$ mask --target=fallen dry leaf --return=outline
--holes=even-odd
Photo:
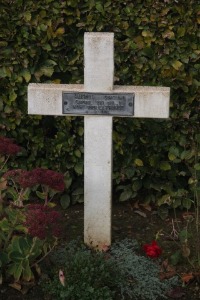
[[[184,283],[188,284],[186,283],[190,283],[188,282],[191,281],[194,277],[193,273],[191,272],[189,273],[182,273],[181,275],[181,279]]]
[[[0,190],[2,190],[6,189],[7,185],[7,179],[1,178],[0,181]]]
[[[60,282],[64,287],[65,285],[65,276],[63,270],[59,270],[59,278]]]
[[[20,284],[16,282],[13,283],[8,285],[11,287],[19,291],[21,291],[22,287],[21,284]]]
[[[171,278],[176,275],[176,271],[175,267],[171,266],[168,261],[168,259],[167,259],[162,262],[159,276],[160,280],[168,279]]]
[[[185,244],[183,244],[182,247],[182,253],[183,257],[189,257],[190,255],[190,248]]]
[[[149,211],[152,211],[152,208],[149,204],[145,203],[147,204],[144,203],[139,205],[141,206],[145,209]]]
[[[143,212],[139,210],[136,210],[133,212],[145,218],[147,217],[146,213]]]

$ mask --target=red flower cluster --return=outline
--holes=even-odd
[[[37,184],[32,176],[29,175],[31,175],[30,172],[22,169],[17,169],[13,170],[10,170],[6,172],[3,176],[5,178],[9,178],[11,179],[22,187],[22,188],[31,187]]]
[[[39,168],[33,169],[35,170],[30,171],[32,176],[37,179],[38,184],[42,184],[48,186],[53,189],[61,192],[62,191],[64,190],[65,186],[64,182],[64,178],[63,174],[47,169]]]
[[[24,224],[27,228],[30,235],[34,237],[37,237],[42,240],[46,238],[57,237],[61,236],[61,227],[62,217],[60,213],[56,211],[51,209],[50,207],[41,205],[39,204],[32,204],[28,206],[28,209],[26,213],[26,221]]]
[[[15,155],[19,152],[21,148],[18,145],[14,144],[12,140],[8,138],[1,136],[0,137],[0,154],[5,155]]]
[[[64,182],[64,178],[63,174],[51,170],[39,168],[37,168],[30,171],[23,170],[21,169],[11,170],[4,174],[4,178],[11,178],[23,188],[33,187],[33,186],[41,184],[49,187],[60,192],[64,190],[65,186]]]
[[[147,256],[152,258],[156,258],[160,256],[162,252],[162,250],[158,245],[156,241],[152,241],[152,243],[150,244],[145,244],[143,247],[143,249]]]

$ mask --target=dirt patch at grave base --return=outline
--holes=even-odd
[[[162,258],[164,260],[170,256],[177,248],[176,244],[171,240],[168,237],[172,230],[172,221],[173,215],[169,217],[164,221],[157,215],[155,211],[142,208],[136,208],[129,203],[124,203],[122,204],[114,204],[112,214],[113,218],[112,223],[112,238],[113,242],[122,240],[125,238],[133,238],[137,240],[141,246],[152,241],[159,235],[159,244],[163,250]],[[65,216],[65,228],[63,236],[63,240],[69,241],[79,237],[83,240],[83,220],[84,216],[83,205],[76,205],[71,207],[63,213]],[[0,300],[50,300],[47,296],[42,293],[40,286],[36,286],[31,289],[27,295],[23,295],[19,292],[5,285],[0,286]],[[200,299],[200,289],[198,281],[194,280],[187,285],[178,295],[185,293],[186,294],[181,296],[174,299],[189,300],[195,300]],[[177,274],[180,274],[189,272],[188,265],[184,264],[184,263],[175,267]],[[177,218],[181,224],[182,220],[181,217],[182,213],[180,213],[180,217]]]

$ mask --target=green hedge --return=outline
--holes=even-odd
[[[200,98],[199,99],[200,57],[200,6],[199,1],[149,0],[104,1],[82,0],[61,1],[49,0],[34,1],[28,0],[5,0],[0,5],[1,16],[0,21],[0,128],[5,135],[15,138],[24,148],[24,154],[11,164],[16,168],[19,164],[29,169],[34,166],[45,166],[65,172],[68,179],[69,191],[73,202],[82,201],[83,171],[83,118],[27,116],[27,84],[31,82],[83,83],[83,36],[85,31],[107,31],[115,33],[115,70],[116,84],[171,86],[170,120],[119,119],[114,117],[114,190],[117,198],[123,201],[137,197],[143,201],[156,201],[160,205],[167,202],[177,206],[190,207],[190,191],[200,167],[198,160]]]

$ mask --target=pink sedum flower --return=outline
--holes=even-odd
[[[29,204],[28,207],[26,214],[26,220],[24,224],[27,228],[30,235],[34,237],[38,237],[39,239],[44,240],[45,238],[60,237],[61,233],[61,226],[62,218],[61,214],[57,211],[47,206],[46,206],[39,204]]]
[[[7,138],[2,136],[0,136],[0,154],[5,155],[16,155],[19,151],[20,153],[21,148],[22,147],[20,147],[13,142],[12,139]]]

